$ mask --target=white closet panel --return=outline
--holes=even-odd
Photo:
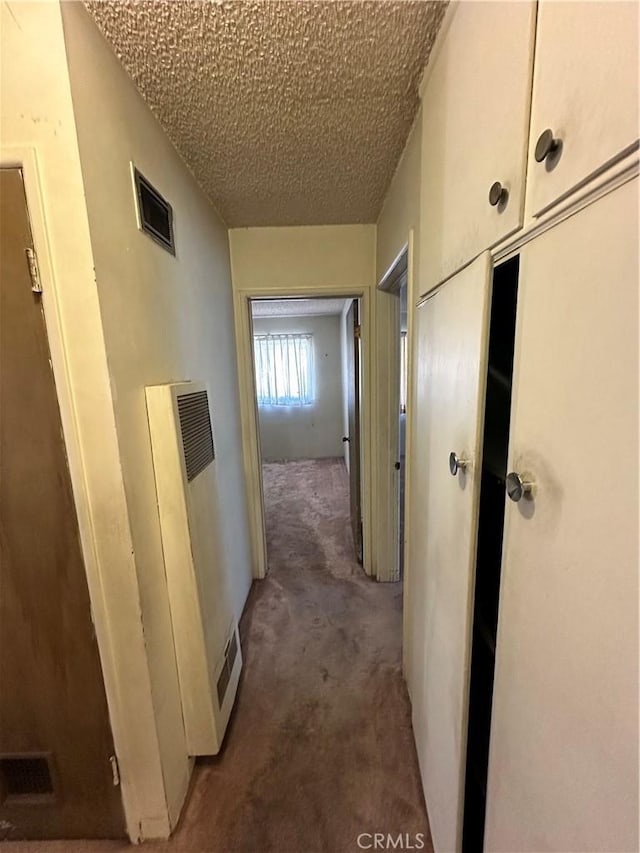
[[[638,40],[640,9],[638,2],[561,2],[541,0],[538,13],[527,188],[527,215],[536,216],[638,140],[639,114]],[[537,142],[546,129],[552,130],[551,137],[561,141],[562,149],[548,155],[543,162],[536,162],[535,155]],[[541,143],[539,157],[544,149]]]
[[[433,287],[479,254],[523,226],[526,154],[529,125],[535,15],[535,2],[462,2],[458,7],[430,66],[423,96],[421,231],[422,294]],[[490,188],[498,181],[508,195],[507,201],[492,206],[489,199]]]
[[[521,254],[509,469],[532,477],[536,484],[533,498],[507,503],[492,723],[485,842],[489,851],[637,851],[638,847],[638,183],[635,179],[536,239]]]
[[[414,457],[412,463],[412,509],[410,559],[410,597],[407,602],[411,651],[409,676],[413,706],[413,722],[430,823],[436,851],[452,851],[460,846],[461,838],[468,699],[468,684],[478,503],[481,466],[480,459],[486,363],[490,258],[487,252],[437,291],[417,311],[417,360]],[[449,457],[453,451],[468,466],[452,476]]]

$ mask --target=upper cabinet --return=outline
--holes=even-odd
[[[632,151],[638,140],[638,50],[639,4],[635,2],[561,2],[541,0],[538,11],[529,152],[527,198],[527,216],[539,216],[596,175]]]
[[[529,123],[536,5],[530,2],[459,3],[450,13],[423,85],[423,132],[421,210],[421,278],[419,289],[424,293],[489,247],[495,245],[523,225],[526,154]]]

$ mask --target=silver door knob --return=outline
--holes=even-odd
[[[469,459],[459,458],[455,452],[451,452],[449,458],[449,468],[452,475],[455,476],[457,475],[458,471],[466,469],[469,463]]]
[[[535,160],[540,164],[549,157],[557,156],[560,154],[562,146],[562,140],[554,137],[553,131],[547,127],[539,137],[537,141],[534,153]]]
[[[494,207],[506,205],[509,195],[508,191],[500,182],[496,181],[491,185],[488,196],[490,205]]]
[[[524,496],[533,497],[535,486],[535,482],[530,474],[524,473],[522,475],[516,472],[511,472],[507,474],[506,485],[508,497],[515,502],[519,502]]]

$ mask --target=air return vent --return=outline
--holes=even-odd
[[[46,800],[50,801],[54,794],[53,781],[50,764],[50,756],[46,754],[28,754],[24,755],[8,755],[0,756],[0,801],[7,805],[29,801],[29,803]]]
[[[215,456],[207,392],[201,391],[177,396],[177,400],[187,477],[189,483],[214,460]]]
[[[172,207],[140,172],[132,165],[137,204],[138,222],[140,229],[146,233],[172,254],[175,255],[175,248],[173,224],[173,214]]]

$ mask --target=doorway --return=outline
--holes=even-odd
[[[390,544],[388,559],[391,564],[390,580],[399,580],[403,578],[405,542],[404,530],[405,512],[406,472],[405,466],[407,435],[407,416],[409,381],[409,355],[410,347],[408,323],[409,261],[409,248],[407,244],[378,285],[383,300],[381,304],[386,322],[379,324],[385,333],[386,353],[385,365],[378,384],[378,391],[380,402],[380,417],[388,436],[385,457],[379,461],[382,466],[380,480],[384,500],[391,504],[389,540]]]
[[[301,478],[322,484],[328,479],[325,503],[338,505],[341,501],[335,490],[342,487],[348,491],[349,521],[353,555],[362,564],[361,423],[361,377],[359,299],[315,298],[254,299],[250,301],[254,383],[268,557],[274,535],[284,535],[275,522],[278,499],[274,495],[289,492]],[[319,495],[300,492],[300,504],[295,513],[298,525],[307,523],[310,531],[314,524],[304,513]],[[280,523],[294,539],[300,536],[290,512]]]
[[[2,222],[0,261],[0,512],[2,531],[0,543],[0,681],[2,688],[0,716],[0,831],[5,838],[112,838],[124,836],[124,818],[101,667],[94,630],[74,502],[37,278],[33,274],[33,246],[21,168],[0,168],[0,214]]]

